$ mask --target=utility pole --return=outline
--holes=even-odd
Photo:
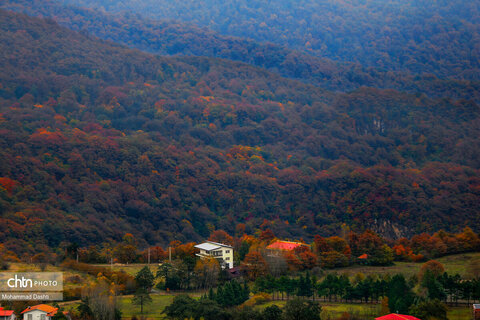
[[[169,262],[171,262],[171,247],[169,247]]]
[[[150,265],[150,247],[148,247],[148,265]]]

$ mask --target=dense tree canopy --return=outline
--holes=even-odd
[[[399,70],[406,69],[416,73],[425,73],[436,74],[442,77],[449,76],[465,79],[479,79],[480,53],[478,46],[480,4],[475,1],[466,2],[461,0],[440,1],[418,0],[350,0],[344,1],[326,0],[276,1],[246,0],[194,0],[174,2],[165,0],[63,0],[61,2],[101,8],[111,12],[131,11],[147,15],[148,17],[174,19],[208,27],[222,33],[276,43],[308,52],[312,54],[342,61],[357,61],[366,66],[374,66],[390,70]]]
[[[471,99],[480,102],[480,79],[458,76],[458,71],[453,75],[445,76],[426,74],[418,75],[407,67],[386,71],[384,64],[380,67],[364,66],[356,62],[339,62],[325,58],[323,54],[316,56],[311,50],[303,51],[295,50],[278,44],[257,42],[249,39],[227,36],[191,24],[168,20],[154,20],[145,18],[138,14],[132,14],[130,10],[126,13],[112,14],[104,11],[64,5],[54,0],[8,0],[1,3],[0,7],[42,17],[50,17],[62,25],[77,31],[88,32],[98,37],[124,44],[144,51],[158,53],[164,55],[186,55],[215,57],[244,62],[264,68],[281,75],[332,90],[343,91],[357,89],[362,86],[381,88],[390,88],[414,93],[421,92],[433,97],[458,98]],[[414,56],[417,49],[408,47]],[[156,1],[155,6],[160,4]]]
[[[360,232],[367,227],[392,238],[439,230],[458,231],[467,226],[479,231],[480,179],[479,106],[468,100],[432,99],[420,94],[406,94],[391,90],[361,88],[349,93],[334,93],[279,76],[258,68],[231,61],[196,57],[164,58],[129,49],[60,27],[53,22],[0,10],[0,210],[0,242],[17,252],[58,248],[73,243],[85,246],[106,241],[120,242],[125,233],[131,233],[138,243],[125,239],[120,252],[128,253],[128,246],[164,245],[175,239],[185,242],[207,237],[213,229],[223,229],[233,235],[239,222],[248,234],[269,229],[278,237],[304,237],[311,240],[316,233],[325,236],[338,234],[344,223]],[[370,254],[381,259],[392,253],[372,250]],[[400,255],[410,256],[405,246],[396,248]],[[301,264],[314,261],[305,253]]]

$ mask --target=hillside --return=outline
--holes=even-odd
[[[361,88],[350,93],[333,93],[244,64],[220,59],[189,57],[166,58],[148,54],[63,28],[54,22],[0,10],[0,206],[0,241],[19,253],[58,247],[71,241],[84,245],[120,239],[125,232],[131,232],[143,244],[164,244],[172,240],[196,240],[209,234],[209,227],[233,232],[237,223],[245,223],[248,234],[269,227],[279,236],[311,239],[314,234],[335,235],[343,222],[357,230],[372,228],[390,237],[441,229],[458,230],[467,225],[479,231],[480,186],[479,106],[466,100],[430,99],[424,95],[406,94],[391,90]]]
[[[441,78],[453,77],[457,79],[480,80],[480,51],[478,45],[480,33],[480,4],[476,1],[467,2],[460,0],[449,1],[407,0],[348,0],[342,1],[330,0],[272,1],[248,0],[196,0],[178,1],[156,0],[61,0],[65,3],[101,8],[109,12],[118,12],[127,11],[140,13],[152,18],[168,18],[203,26],[223,34],[251,38],[261,42],[267,41],[307,52],[314,55],[341,61],[357,62],[364,66],[376,67],[391,71],[409,71],[415,74],[434,74]]]
[[[87,32],[100,38],[124,44],[143,51],[165,55],[207,56],[244,62],[266,69],[282,76],[295,79],[334,91],[347,91],[357,89],[363,86],[394,89],[414,93],[420,92],[432,97],[443,97],[457,99],[471,99],[480,103],[480,81],[448,78],[439,78],[431,74],[419,76],[407,71],[386,72],[382,69],[370,67],[366,68],[357,63],[341,63],[271,43],[260,43],[252,40],[222,35],[207,29],[178,21],[146,19],[138,14],[126,13],[113,15],[99,10],[64,5],[52,0],[7,0],[0,4],[2,8],[37,16],[51,18],[60,24],[76,31]]]

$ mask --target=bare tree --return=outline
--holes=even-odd
[[[90,309],[95,320],[116,320],[118,317],[117,312],[116,298],[116,294],[115,285],[109,283],[107,278],[106,278],[101,275],[100,274],[96,281],[91,282],[90,284],[86,285],[82,291],[82,300],[88,301],[88,306]]]
[[[285,274],[288,270],[288,266],[287,262],[285,258],[282,254],[277,255],[273,254],[265,254],[265,259],[267,263],[268,268],[268,272],[274,277],[278,277]]]
[[[202,259],[197,261],[194,271],[196,276],[196,284],[198,288],[208,289],[216,286],[220,270],[220,266],[218,261],[214,258],[208,258]]]

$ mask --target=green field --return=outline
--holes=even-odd
[[[144,306],[144,319],[163,319],[166,317],[161,314],[165,307],[169,305],[173,301],[174,295],[170,294],[151,294],[152,299],[152,303]],[[140,318],[141,314],[139,306],[132,304],[133,295],[128,295],[124,296],[117,296],[117,303],[122,313],[122,319],[131,319],[132,316],[137,316],[137,318]],[[65,302],[59,304],[66,310],[76,310],[78,305],[78,301],[73,302]]]
[[[329,270],[327,270],[327,273],[336,273],[341,274],[345,273],[351,276],[360,273],[367,275],[373,275],[394,274],[401,273],[408,277],[418,273],[423,263],[403,262],[395,262],[395,265],[383,267],[363,266],[354,266]],[[451,274],[459,273],[463,277],[468,277],[467,267],[470,261],[475,260],[480,260],[480,253],[466,253],[464,254],[460,254],[442,257],[442,258],[435,259],[444,265],[445,271]]]
[[[124,271],[128,274],[135,276],[144,266],[149,266],[150,270],[155,274],[159,265],[160,264],[154,263],[149,264],[139,263],[136,263],[132,264],[112,264],[114,265],[106,264],[95,264],[95,266],[100,266],[106,268],[110,268],[114,271]]]
[[[144,307],[144,317],[147,319],[163,319],[165,318],[161,313],[167,305],[168,306],[173,301],[174,295],[165,295],[155,294],[151,295],[153,302]],[[134,315],[140,318],[140,307],[132,304],[132,296],[123,296],[118,298],[118,304],[122,313],[122,318],[129,319]]]

